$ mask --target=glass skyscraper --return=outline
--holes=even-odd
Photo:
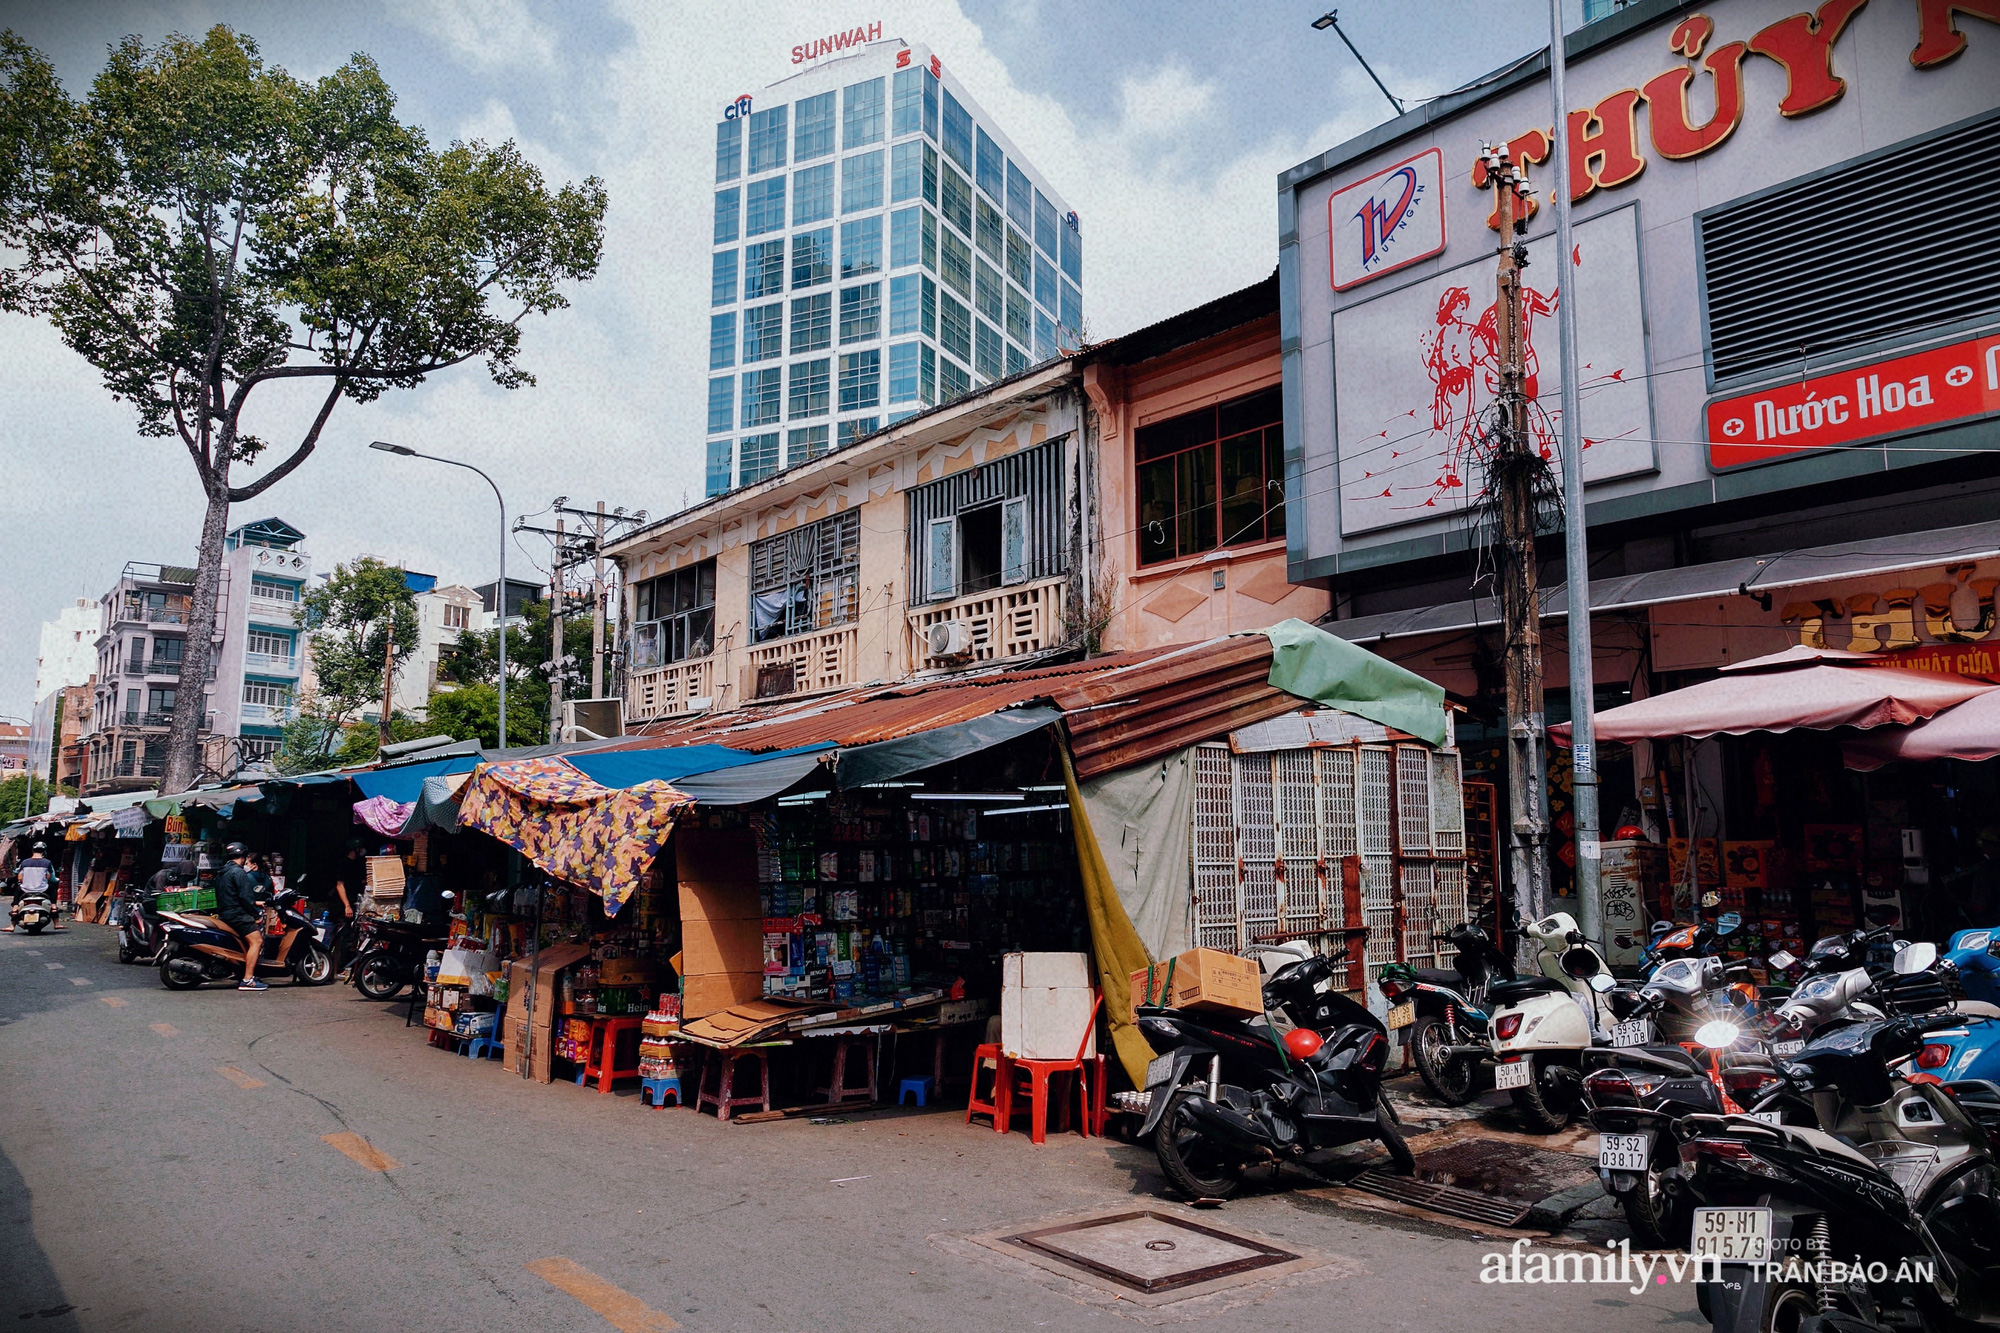
[[[1073,348],[1081,327],[1081,240],[1076,216],[927,48],[891,39],[858,43],[727,107],[717,127],[708,395],[706,495],[715,495],[764,478]]]

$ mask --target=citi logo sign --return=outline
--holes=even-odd
[[[1441,252],[1445,245],[1441,151],[1434,148],[1333,192],[1328,204],[1330,276],[1333,289],[1341,291]]]

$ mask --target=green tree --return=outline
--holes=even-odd
[[[152,47],[136,36],[119,42],[83,100],[69,97],[46,58],[8,31],[0,43],[0,309],[49,319],[69,347],[96,367],[113,396],[135,405],[141,434],[182,442],[206,495],[183,673],[200,681],[209,670],[229,505],[260,495],[306,461],[341,398],[363,403],[475,358],[504,389],[534,382],[517,361],[524,317],[564,308],[563,284],[590,279],[599,264],[606,193],[597,177],[552,190],[512,143],[455,142],[441,150],[396,117],[394,95],[365,54],[312,83],[265,63],[253,41],[217,25],[199,41],[175,34]],[[282,441],[246,431],[242,416],[259,387],[291,382],[309,387],[316,403]],[[162,791],[184,790],[197,774],[199,709],[180,709],[170,730]],[[280,459],[246,483],[231,471],[261,465],[274,442]]]
[[[520,623],[507,627],[507,653],[509,672],[508,720],[511,745],[533,745],[549,740],[549,689],[553,618],[546,600],[522,603]],[[453,719],[455,738],[497,737],[498,630],[466,631],[440,652],[439,679],[452,682],[455,689],[433,692],[426,712],[436,720],[441,698],[474,685],[485,685],[492,703],[481,703],[479,695],[444,703],[445,716]],[[571,651],[560,669],[565,699],[581,697],[585,675],[581,660]],[[587,613],[564,615],[565,646],[589,642],[590,619]]]
[[[418,647],[420,630],[414,597],[402,570],[367,556],[337,567],[326,582],[305,592],[301,599],[302,623],[311,634],[310,649],[316,682],[314,701],[318,715],[338,728],[345,728],[369,703],[382,704],[388,675],[400,674],[402,665]],[[390,740],[391,713],[384,709],[379,716],[379,740]]]
[[[23,803],[31,805],[25,814],[40,814],[46,811],[52,796],[73,796],[77,794],[74,788],[62,785],[51,786],[46,778],[36,774],[33,780],[32,802],[28,802],[30,779],[27,774],[18,774],[0,782],[0,824],[24,817]]]

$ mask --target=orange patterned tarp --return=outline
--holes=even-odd
[[[677,817],[694,799],[665,782],[656,780],[621,789],[603,787],[558,757],[483,764],[475,770],[461,792],[460,826],[476,828],[512,846],[550,875],[600,894],[608,915],[615,915],[651,870],[652,862],[672,832]]]

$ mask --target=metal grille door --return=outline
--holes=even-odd
[[[1270,755],[1274,773],[1275,803],[1279,819],[1278,844],[1280,858],[1281,928],[1286,931],[1320,930],[1325,916],[1326,878],[1320,855],[1320,824],[1315,776],[1315,752],[1308,750],[1286,750]]]
[[[1275,864],[1277,839],[1271,769],[1273,757],[1269,752],[1240,756],[1236,759],[1239,853],[1242,872],[1242,924],[1245,945],[1277,932],[1279,907]]]
[[[1236,952],[1242,948],[1242,930],[1238,895],[1239,879],[1235,840],[1233,761],[1225,745],[1201,745],[1195,751],[1195,789],[1193,805],[1193,935],[1196,946]]]
[[[1364,958],[1371,978],[1380,965],[1397,960],[1398,944],[1396,933],[1396,890],[1391,823],[1393,812],[1390,749],[1379,747],[1363,747],[1358,751],[1357,820],[1363,871],[1362,893],[1365,925],[1368,929]]]

